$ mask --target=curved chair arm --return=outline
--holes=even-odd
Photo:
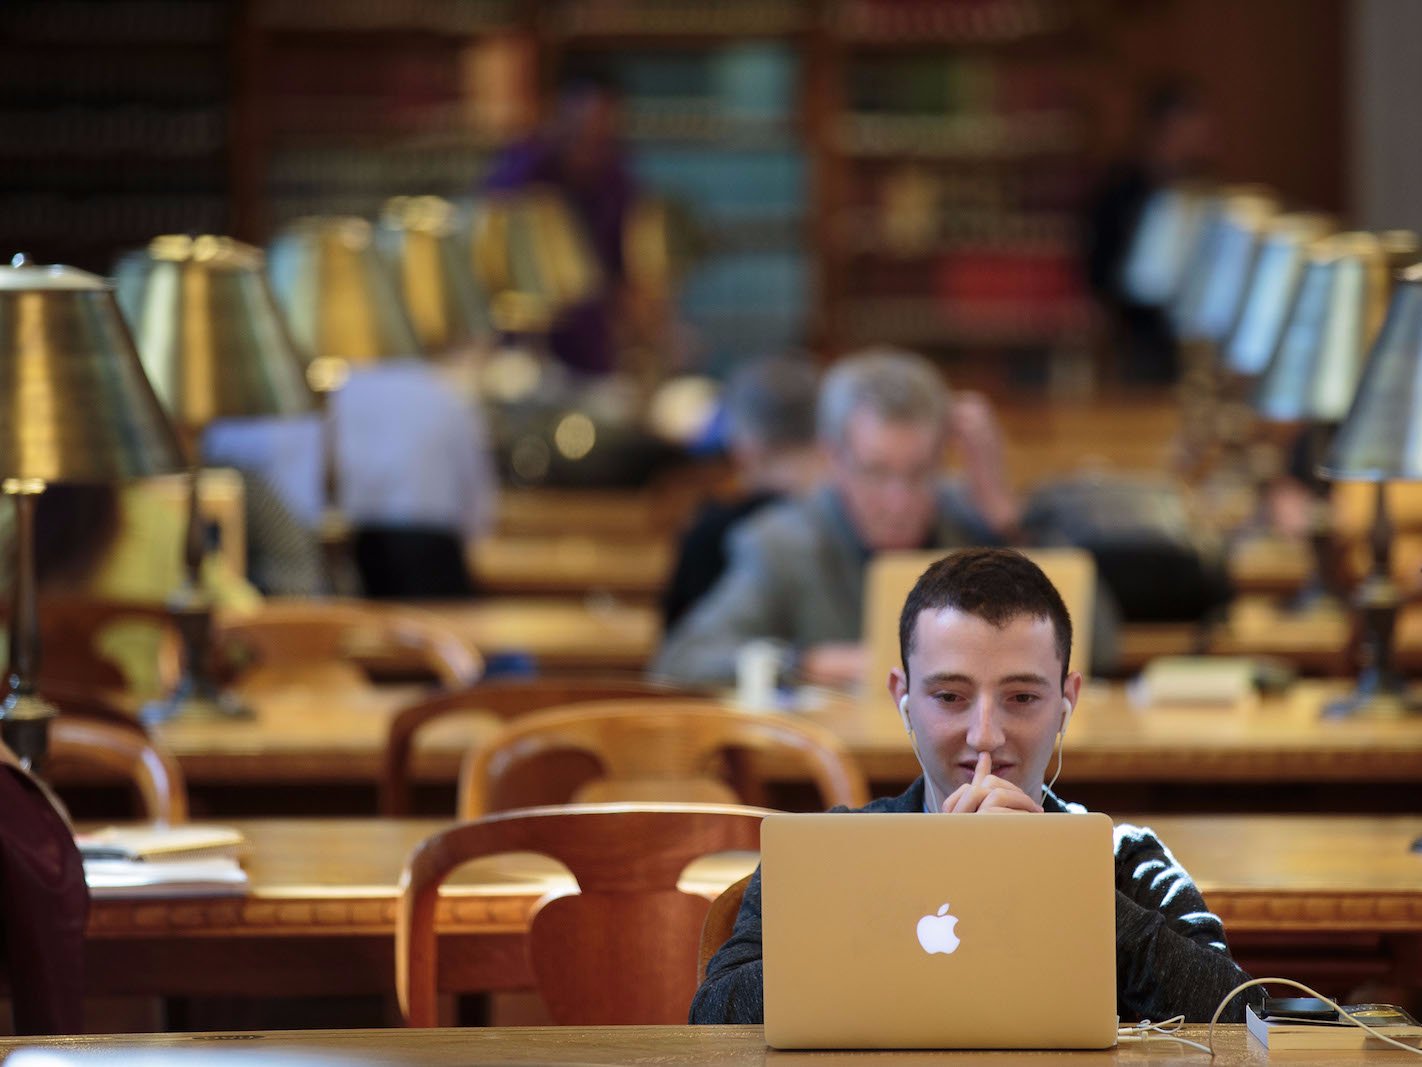
[[[50,745],[51,758],[102,767],[124,776],[136,786],[142,798],[147,817],[154,821],[172,824],[186,822],[188,815],[186,787],[181,769],[172,756],[156,747],[135,730],[98,720],[60,714],[51,724]]]
[[[698,986],[705,981],[707,969],[710,961],[733,933],[735,924],[743,898],[752,876],[747,875],[724,890],[713,902],[704,923],[698,952],[697,975]]]

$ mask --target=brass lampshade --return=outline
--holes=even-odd
[[[223,237],[170,235],[157,238],[144,250],[124,258],[115,275],[118,300],[128,319],[148,378],[176,424],[194,431],[224,417],[297,415],[315,407],[300,360],[267,283],[261,250]]]
[[[396,283],[375,249],[371,224],[355,217],[312,217],[294,221],[275,238],[268,249],[268,275],[301,357],[308,365],[308,379],[319,392],[340,386],[347,365],[423,354]]]
[[[375,230],[376,244],[396,277],[418,339],[427,352],[442,352],[486,338],[491,331],[487,296],[475,278],[469,253],[469,223],[448,200],[431,196],[393,198],[385,203]]]
[[[183,465],[178,440],[145,376],[108,284],[96,276],[64,267],[34,268],[18,257],[14,266],[0,268],[0,471],[4,493],[16,503],[16,521],[8,694],[0,708],[0,732],[23,762],[41,769],[47,748],[47,725],[55,710],[35,693],[39,652],[34,530],[35,502],[47,482],[104,483],[178,471]]]
[[[0,268],[0,478],[101,484],[182,470],[184,466],[178,440],[143,369],[107,281],[73,268],[24,266]]]
[[[1277,202],[1266,191],[1253,187],[1238,187],[1224,190],[1207,205],[1198,240],[1189,258],[1185,276],[1171,313],[1181,338],[1188,341],[1222,342],[1233,328],[1241,306],[1242,298],[1266,224],[1277,211]]]
[[[475,208],[470,249],[476,275],[490,295],[492,324],[496,330],[509,333],[544,333],[561,312],[592,297],[603,284],[600,266],[578,221],[560,195],[550,189],[535,189],[492,197]]]
[[[1146,203],[1132,235],[1120,278],[1121,289],[1135,302],[1155,307],[1168,306],[1180,291],[1189,257],[1199,238],[1205,217],[1206,199],[1204,190],[1197,186],[1182,184],[1156,191]]]
[[[1330,479],[1380,482],[1390,480],[1422,480],[1422,374],[1422,265],[1404,270],[1392,295],[1383,326],[1371,350],[1359,388],[1320,473]]]
[[[1316,213],[1294,213],[1277,216],[1270,221],[1261,242],[1242,300],[1237,320],[1224,347],[1224,363],[1228,370],[1238,375],[1255,378],[1264,371],[1277,345],[1288,313],[1295,300],[1311,243],[1333,230],[1332,220],[1328,216]]]
[[[1366,356],[1386,309],[1389,283],[1387,261],[1378,237],[1367,232],[1349,232],[1322,239],[1311,247],[1296,300],[1290,310],[1275,352],[1260,382],[1255,398],[1255,409],[1263,419],[1273,422],[1337,423],[1343,418],[1354,395]]]

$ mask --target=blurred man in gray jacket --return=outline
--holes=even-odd
[[[875,552],[997,544],[1015,536],[1019,507],[1007,483],[1001,437],[989,407],[979,396],[950,397],[938,371],[922,356],[878,349],[847,358],[834,367],[822,384],[816,427],[828,470],[827,483],[807,496],[763,510],[730,534],[728,569],[706,597],[669,632],[653,666],[653,673],[685,684],[720,685],[734,682],[737,653],[749,640],[774,639],[787,646],[786,673],[809,683],[846,686],[860,682],[866,661],[860,641],[865,566]],[[965,475],[961,484],[949,485],[942,478],[943,452],[950,442],[956,445]]]

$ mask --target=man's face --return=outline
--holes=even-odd
[[[1054,629],[1049,619],[1020,615],[999,629],[979,617],[950,608],[920,613],[907,678],[896,668],[889,681],[896,704],[904,695],[923,767],[940,800],[972,779],[980,753],[991,754],[991,773],[1016,785],[1031,798],[1038,801],[1068,700],[1075,706],[1081,685],[1081,675],[1073,672],[1062,685],[1062,665],[1055,646]]]
[[[922,548],[932,529],[935,515],[935,492],[943,437],[935,427],[917,422],[886,421],[870,410],[860,409],[849,417],[844,445],[827,455],[833,480],[861,542],[872,551],[906,550]]]

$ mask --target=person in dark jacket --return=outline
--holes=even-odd
[[[1141,215],[1153,194],[1173,182],[1203,174],[1213,154],[1213,122],[1201,94],[1187,82],[1173,81],[1159,85],[1146,95],[1137,123],[1131,155],[1110,167],[1088,201],[1084,230],[1084,265],[1087,284],[1108,315],[1121,376],[1133,383],[1167,384],[1176,380],[1180,372],[1177,340],[1164,309],[1138,301],[1123,285],[1122,273]]]
[[[664,628],[669,629],[714,586],[727,566],[726,537],[732,528],[769,504],[809,489],[816,481],[822,468],[816,442],[817,372],[808,358],[783,355],[752,360],[738,368],[727,383],[723,404],[727,451],[734,464],[741,495],[733,499],[710,501],[699,511],[681,540],[678,557],[663,600]]]
[[[969,549],[944,557],[922,575],[907,599],[900,619],[901,666],[887,680],[924,773],[899,797],[874,801],[863,812],[1073,814],[1085,809],[1061,801],[1045,782],[1054,762],[1059,771],[1066,727],[1081,691],[1082,675],[1070,671],[1071,621],[1059,594],[1039,568],[1013,549]],[[1120,825],[1115,833],[1117,1002],[1121,1020],[1183,1016],[1192,1021],[1208,1020],[1225,995],[1248,978],[1230,958],[1221,921],[1210,912],[1190,877],[1149,829]],[[692,1023],[763,1023],[763,982],[759,870],[748,887],[731,937],[713,958],[690,1009]],[[1223,1018],[1242,1022],[1245,1000],[1235,999]],[[1044,872],[1044,892],[1050,892],[1050,872]]]

